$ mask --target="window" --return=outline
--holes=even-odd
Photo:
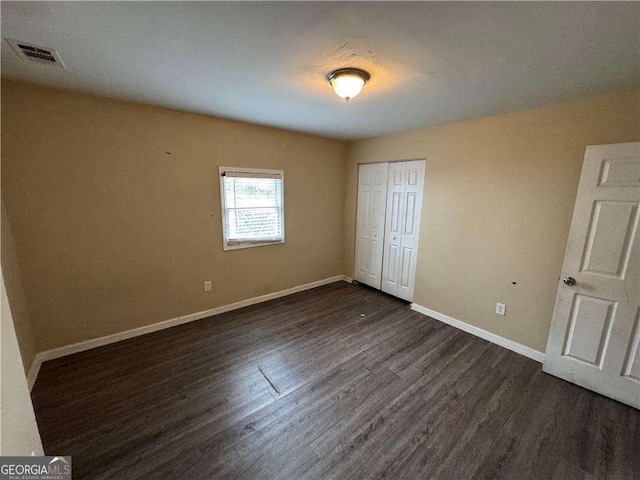
[[[228,167],[219,167],[222,210],[223,234],[223,249],[227,250],[272,244],[284,243],[283,170],[269,170]]]

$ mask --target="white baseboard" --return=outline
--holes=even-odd
[[[27,383],[30,392],[34,385],[42,363],[42,359],[40,358],[38,353],[32,362],[31,366],[27,375]]]
[[[182,316],[141,327],[57,348],[41,352],[36,355],[28,374],[28,386],[32,389],[38,374],[42,362],[73,354],[136,337],[205,318],[282,297],[339,281],[348,281],[344,275],[336,276],[305,284],[226,305]]]
[[[348,283],[353,283],[353,279],[350,277],[345,275],[344,274],[342,278],[343,280],[344,281]]]
[[[538,362],[543,363],[545,354],[532,348],[505,338],[483,329],[464,322],[435,311],[420,305],[412,303],[410,308],[415,311],[435,319],[466,332],[503,347],[507,349],[525,356]]]

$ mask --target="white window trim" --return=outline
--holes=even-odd
[[[227,167],[219,166],[220,196],[222,230],[223,248],[224,251],[281,244],[285,243],[285,221],[284,202],[285,198],[284,183],[284,171],[275,169],[263,169],[235,167]],[[232,244],[227,244],[225,203],[224,194],[224,178],[223,173],[228,171],[242,173],[253,173],[276,174],[280,175],[282,183],[281,192],[282,190],[282,239],[278,241],[258,242],[247,242]]]

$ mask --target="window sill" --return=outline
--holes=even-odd
[[[284,238],[283,240],[273,241],[249,242],[235,243],[231,244],[223,243],[223,250],[226,251],[242,249],[255,247],[259,247],[273,245],[284,244]]]

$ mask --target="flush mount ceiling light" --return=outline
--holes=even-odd
[[[370,74],[364,70],[353,68],[345,68],[332,71],[327,77],[327,78],[337,95],[343,98],[347,101],[359,94],[365,84],[370,78]]]

